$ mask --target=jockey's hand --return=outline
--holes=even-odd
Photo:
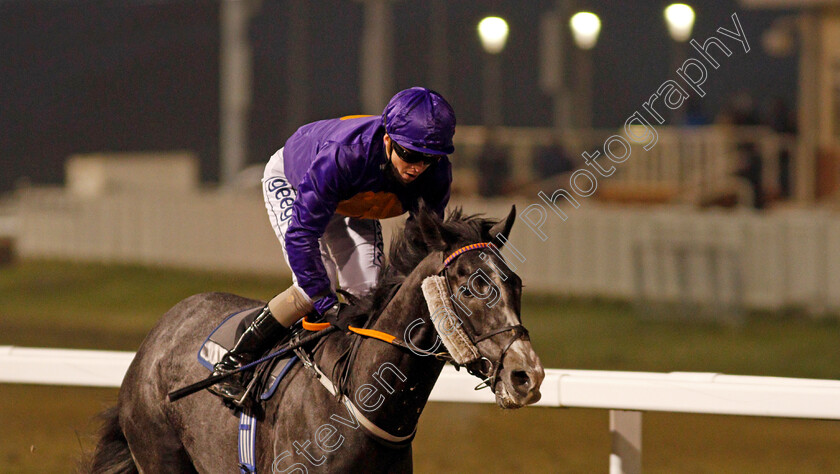
[[[358,310],[358,308],[352,305],[336,303],[326,311],[323,315],[324,320],[334,326],[339,327],[342,331],[347,332],[350,325],[359,326],[358,321],[362,315]]]

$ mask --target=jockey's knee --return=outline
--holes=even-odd
[[[373,280],[361,281],[355,281],[349,285],[342,285],[342,289],[355,297],[360,298],[366,294],[370,292],[377,283],[377,280]]]
[[[314,309],[312,304],[309,299],[297,285],[293,285],[276,296],[268,303],[269,309],[274,316],[284,327],[290,327],[296,322]]]

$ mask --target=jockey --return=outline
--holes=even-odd
[[[300,127],[268,161],[262,181],[265,202],[271,224],[283,248],[285,258],[293,274],[293,285],[273,298],[240,337],[234,346],[214,368],[214,375],[230,372],[254,360],[287,334],[294,323],[313,310],[328,321],[338,321],[340,308],[336,293],[337,286],[355,296],[362,296],[377,283],[383,258],[383,242],[379,220],[414,212],[421,197],[441,218],[450,196],[451,166],[447,156],[454,151],[455,114],[452,108],[440,94],[422,87],[415,87],[398,92],[389,102],[381,116],[351,116],[314,122]],[[245,390],[240,377],[232,376],[208,389],[224,399],[240,404]]]

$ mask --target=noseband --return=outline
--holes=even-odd
[[[475,348],[475,352],[481,357],[466,363],[457,363],[451,355],[446,352],[436,353],[414,347],[409,341],[404,341],[392,335],[374,330],[349,326],[348,331],[364,337],[377,339],[415,353],[450,361],[458,369],[462,364],[471,375],[485,379],[474,389],[493,388],[497,381],[498,375],[503,365],[503,360],[510,347],[519,339],[529,340],[529,333],[521,323],[491,330],[483,334],[476,334],[472,325],[465,325],[463,332]],[[456,250],[445,259],[436,275],[446,281],[446,285],[450,298],[452,294],[452,286],[448,274],[449,265],[458,257],[467,252],[487,248],[498,255],[499,251],[493,244],[484,242],[469,245]],[[477,343],[506,332],[512,333],[498,358],[494,360],[482,355]],[[310,331],[319,331],[328,328],[331,323],[312,323],[303,318],[303,328]],[[452,305],[452,309],[458,319],[464,321],[458,314],[457,305]],[[344,368],[345,375],[349,370],[350,362]]]
[[[504,357],[514,342],[521,338],[529,341],[529,335],[527,330],[521,323],[492,330],[483,334],[476,334],[472,325],[464,325],[465,332],[474,346],[478,348],[478,343],[497,335],[510,331],[511,336],[496,361],[483,355],[477,360],[466,365],[467,371],[473,375],[485,379],[474,389],[478,390],[487,387],[493,389],[502,366]],[[496,254],[500,253],[493,243],[483,242],[465,246],[455,251],[445,259],[438,273],[446,282],[450,295],[454,295],[448,273],[449,265],[460,256],[470,251],[488,248]],[[457,313],[459,304],[452,306],[459,320],[464,320]]]

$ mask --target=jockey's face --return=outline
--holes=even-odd
[[[421,161],[414,163],[409,163],[403,160],[398,154],[393,146],[391,139],[386,133],[384,137],[385,150],[393,166],[394,172],[398,180],[403,184],[408,184],[412,182],[430,166],[427,162]]]

